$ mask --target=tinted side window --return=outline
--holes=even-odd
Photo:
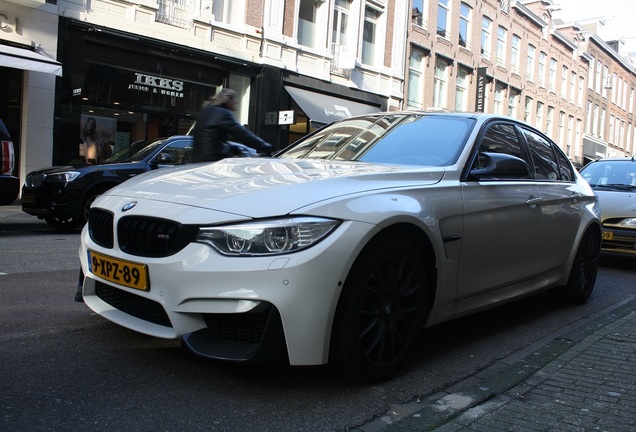
[[[164,153],[169,155],[171,159],[169,164],[180,165],[192,162],[191,161],[192,147],[192,140],[178,140],[174,141],[162,149],[160,153]]]
[[[555,148],[555,152],[559,165],[559,169],[562,181],[574,181],[575,177],[572,166],[570,162],[563,152],[555,146],[553,145]]]
[[[484,155],[486,153],[497,153],[510,155],[528,162],[526,157],[524,156],[518,136],[513,125],[501,123],[490,126],[484,135],[481,141],[477,157],[471,169],[485,169],[488,162]],[[520,177],[514,177],[517,179]]]
[[[533,160],[535,168],[535,179],[540,180],[557,180],[560,178],[559,171],[559,166],[557,162],[554,150],[550,142],[534,132],[524,128],[521,129],[528,143],[529,150]]]

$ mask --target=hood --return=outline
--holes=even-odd
[[[595,190],[599,200],[599,204],[601,211],[602,219],[615,218],[636,217],[636,192],[608,190]]]
[[[300,159],[260,159],[233,158],[210,164],[196,164],[168,170],[160,170],[139,175],[110,190],[106,194],[134,199],[159,201],[198,207],[252,217],[263,217],[290,213],[305,206],[332,198],[375,190],[432,184],[439,182],[445,172],[441,167],[427,168],[408,166],[393,166],[353,162]]]
[[[131,169],[138,169],[140,164],[139,162],[117,162],[115,163],[105,163],[90,165],[79,165],[55,166],[32,171],[29,175],[49,175],[72,171],[81,172],[79,173],[85,174],[90,172],[122,170]]]

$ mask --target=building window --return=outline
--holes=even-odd
[[[518,73],[519,71],[519,66],[520,62],[519,53],[521,38],[517,35],[513,34],[512,38],[511,51],[511,68],[513,72]]]
[[[378,22],[381,15],[380,11],[368,6],[365,9],[365,17],[364,21],[362,49],[361,60],[363,64],[374,66],[376,62],[377,36],[377,32]]]
[[[561,86],[560,90],[561,94],[561,97],[568,99],[568,92],[569,88],[567,83],[569,74],[569,70],[567,66],[563,66],[562,69],[561,82]]]
[[[572,155],[572,150],[574,135],[574,130],[573,132],[574,124],[574,117],[572,116],[568,116],[566,146],[567,144],[566,153],[570,158]]]
[[[544,52],[540,52],[539,57],[539,62],[538,81],[541,86],[545,86],[546,68],[547,54]]]
[[[602,87],[606,83],[602,83],[602,65],[601,61],[597,60],[596,69],[595,74],[596,74],[594,82],[595,82],[594,87],[594,91],[595,91],[600,94],[601,92]]]
[[[508,106],[508,116],[515,118],[517,117],[517,109],[519,94],[519,92],[515,90],[511,89],[509,93]]]
[[[212,0],[212,8],[215,20],[221,22],[231,24],[241,24],[241,18],[243,14],[242,6],[244,2],[233,0]]]
[[[189,9],[191,7],[188,0],[158,0],[158,8],[155,21],[183,28],[189,29],[192,24],[192,20],[191,13]]]
[[[316,33],[318,9],[321,3],[319,3],[313,0],[300,0],[299,7],[298,30],[298,44],[312,48],[316,48]]]
[[[509,13],[510,0],[499,0],[500,7],[503,13]]]
[[[550,106],[549,105],[547,109],[546,124],[546,134],[551,138],[553,138],[553,127],[554,107]]]
[[[412,48],[409,61],[409,72],[408,91],[407,108],[421,109],[423,107],[422,100],[423,96],[424,78],[425,63],[424,62],[424,52]]]
[[[470,47],[470,26],[472,10],[470,6],[462,2],[460,6],[459,36],[459,45],[465,47]]]
[[[553,58],[552,57],[550,61],[549,78],[549,90],[553,92],[557,91],[556,90],[556,76],[557,60]]]
[[[492,34],[491,36],[492,30],[492,21],[488,18],[484,16],[482,20],[481,43],[481,56],[486,59],[490,58],[491,47],[492,43],[491,40]]]
[[[565,118],[566,114],[565,113],[561,111],[559,114],[559,121],[558,125],[559,131],[558,141],[561,148],[564,149],[566,144],[565,137]]]
[[[534,61],[536,48],[532,45],[528,45],[527,62],[527,66],[526,71],[527,79],[531,80],[532,82],[534,79]]]
[[[609,70],[608,66],[603,66],[601,80],[599,84],[599,93],[603,92],[602,93],[603,97],[607,97],[607,91],[610,86],[610,83],[608,82],[609,74]],[[600,61],[598,65],[599,67],[600,70]]]
[[[459,67],[458,70],[456,82],[456,92],[455,109],[458,111],[468,111],[468,79],[470,72],[463,68]]]
[[[439,0],[438,5],[437,30],[437,34],[443,37],[447,37],[448,33],[448,18],[450,14],[449,7],[449,0]]]
[[[332,36],[332,43],[338,46],[347,46],[347,31],[351,0],[336,0],[333,17]]]
[[[524,120],[526,123],[530,123],[531,119],[532,107],[532,98],[530,97],[526,97],[525,101],[524,114]]]
[[[593,135],[598,137],[600,135],[598,134],[599,128],[598,129],[599,121],[599,105],[595,104],[594,107],[594,111],[592,127],[592,133]]]
[[[411,22],[421,27],[425,25],[426,21],[424,16],[425,6],[425,0],[412,0],[412,11]]]
[[[494,105],[493,110],[494,108],[494,113],[499,115],[503,115],[503,107],[505,92],[505,87],[500,84],[496,84],[495,87],[494,102],[493,100]]]
[[[507,29],[501,26],[498,27],[497,42],[497,49],[496,53],[497,59],[497,63],[502,66],[505,66],[506,53],[507,49],[506,47],[507,35]]]
[[[587,107],[586,111],[587,115],[587,120],[585,133],[592,135],[592,117],[590,114],[592,111],[592,103],[589,99],[587,102]]]
[[[536,127],[540,130],[543,130],[543,115],[544,103],[538,101],[536,107],[536,114],[535,123]]]
[[[600,122],[599,135],[600,137],[604,137],[605,135],[605,131],[606,113],[606,109],[604,108],[601,109],[600,118]]]
[[[433,96],[433,107],[447,109],[448,78],[449,72],[449,64],[444,60],[438,57],[435,63],[434,89]]]

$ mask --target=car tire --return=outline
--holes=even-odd
[[[72,217],[64,218],[50,216],[44,218],[45,222],[51,227],[57,230],[64,231],[69,231],[74,229],[80,225],[80,221],[76,218]]]
[[[364,381],[382,381],[393,375],[404,363],[422,329],[426,316],[427,267],[422,256],[408,240],[390,237],[385,237],[366,247],[357,259],[347,278],[337,307],[332,335],[330,362],[347,377]]]
[[[600,233],[596,230],[590,229],[584,235],[577,251],[567,285],[561,291],[562,296],[565,301],[575,304],[585,304],[592,292],[595,284],[599,264],[601,247],[601,240]]]

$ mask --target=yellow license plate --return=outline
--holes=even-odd
[[[602,231],[602,240],[613,240],[613,232],[607,231]]]
[[[148,291],[150,288],[147,265],[118,259],[114,258],[89,250],[88,255],[89,271],[93,274],[114,283],[141,290]]]

